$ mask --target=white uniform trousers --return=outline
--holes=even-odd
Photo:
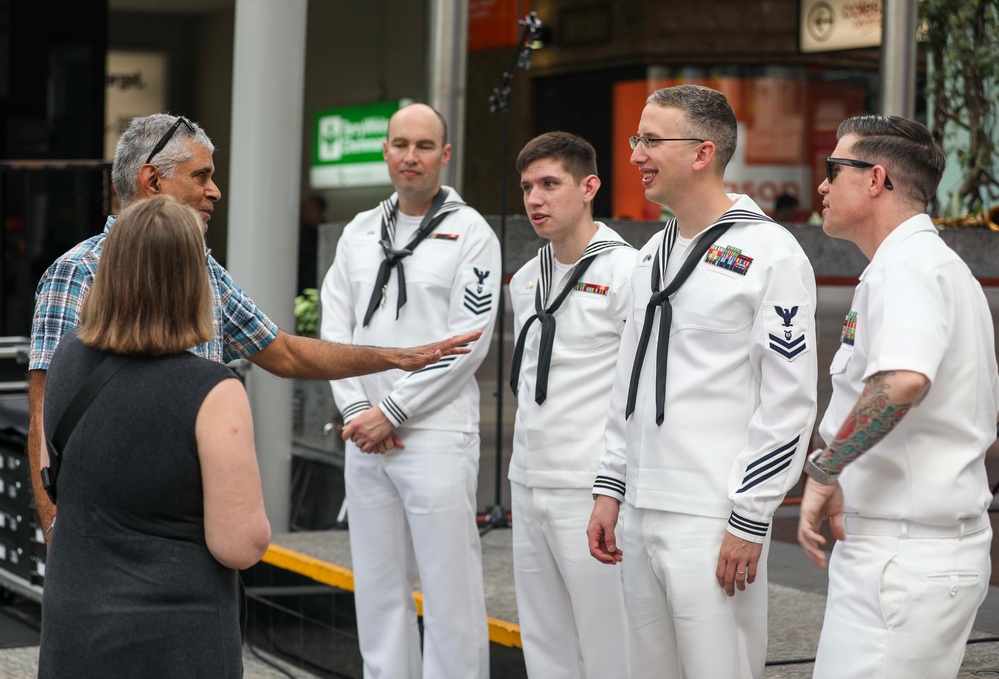
[[[521,637],[528,676],[534,679],[569,679],[628,678],[627,629],[620,567],[600,564],[589,554],[586,527],[594,504],[590,489],[565,489],[529,488],[511,481],[512,534],[516,594]]]
[[[960,538],[924,538],[879,536],[848,533],[845,541],[836,543],[829,565],[828,597],[813,677],[820,679],[886,679],[890,678],[953,679],[958,673],[977,611],[987,594],[991,567],[990,558],[991,528],[986,528]]]
[[[721,544],[726,531],[727,519],[706,517],[638,508],[622,503],[625,528],[622,549],[626,607],[629,625],[631,670],[633,679],[761,679],[766,659],[768,590],[766,561],[769,549],[769,537],[764,546],[754,583],[729,598],[715,577]]]
[[[481,545],[474,516],[479,454],[479,435],[445,431],[403,429],[401,436],[406,448],[381,455],[361,453],[351,441],[346,444],[345,474],[359,644],[364,662],[364,679],[489,679],[488,636],[482,577]],[[423,596],[424,639],[422,661],[416,608],[412,596],[418,570]]]

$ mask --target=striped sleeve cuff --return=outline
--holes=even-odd
[[[344,407],[340,411],[341,415],[345,424],[349,422],[361,413],[371,408],[371,403],[366,400],[356,402]]]
[[[738,537],[751,542],[760,543],[764,543],[770,526],[769,522],[765,522],[748,518],[734,511],[730,515],[728,523],[728,532]]]
[[[402,425],[410,416],[389,396],[384,399],[379,405],[384,414],[395,427]]]
[[[624,502],[625,496],[626,486],[624,481],[608,476],[598,475],[595,480],[592,491],[593,495],[606,495],[615,498],[620,502]]]

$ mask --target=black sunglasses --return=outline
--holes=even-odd
[[[183,124],[194,134],[195,130],[191,123],[183,116],[179,117],[160,139],[153,148],[146,160],[144,164],[149,164],[154,157],[164,149],[181,124]]]
[[[839,166],[846,166],[864,169],[874,168],[876,164],[856,159],[827,157],[825,159],[826,179],[831,184],[837,175],[839,170]],[[886,173],[884,185],[887,190],[893,190],[893,185]]]

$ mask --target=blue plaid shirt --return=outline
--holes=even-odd
[[[56,347],[62,336],[78,324],[80,312],[95,275],[105,239],[115,218],[109,215],[103,232],[77,245],[55,261],[43,275],[37,287],[31,336],[29,370],[47,370]],[[229,274],[210,254],[205,253],[214,304],[214,337],[206,343],[190,350],[195,354],[214,361],[224,363],[247,357],[264,348],[277,336],[278,328],[257,308],[249,297],[234,283]]]

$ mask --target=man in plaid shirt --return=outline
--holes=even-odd
[[[233,281],[227,271],[206,250],[206,260],[214,303],[214,338],[191,351],[219,363],[244,358],[278,376],[322,380],[334,380],[396,368],[413,371],[437,361],[441,356],[469,351],[458,346],[479,338],[476,333],[407,349],[387,349],[333,343],[287,334],[280,330]],[[206,227],[221,192],[212,179],[214,146],[201,127],[185,118],[159,114],[133,119],[117,145],[112,172],[114,186],[123,207],[147,197],[165,194],[198,211]],[[42,412],[46,372],[59,339],[79,323],[80,312],[95,275],[105,239],[116,218],[109,216],[103,232],[75,246],[52,264],[39,281],[32,325],[29,367],[30,418],[28,448],[34,494],[40,519],[47,541],[56,512],[41,484],[40,469],[48,464],[41,446]]]

